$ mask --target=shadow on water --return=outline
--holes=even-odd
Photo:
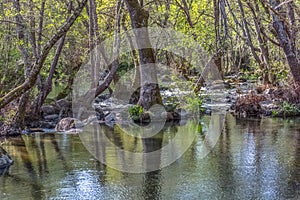
[[[144,199],[154,199],[152,200],[160,199],[161,181],[161,170],[154,170],[156,171],[147,172],[145,173],[142,188],[142,195]],[[166,131],[166,127],[165,129],[154,136],[149,138],[143,138],[142,140],[143,148],[145,153],[156,151],[161,149],[163,144],[164,132]],[[155,168],[159,169],[161,164],[161,154],[158,154],[156,159],[154,160],[157,161],[153,163],[153,159],[149,159],[145,158],[146,159],[145,161],[146,169],[147,171],[148,165],[150,170],[154,168]],[[173,125],[173,131],[174,129],[175,125],[174,127]]]
[[[43,185],[39,183],[38,176],[32,162],[31,154],[28,152],[27,147],[23,138],[24,137],[15,137],[10,140],[12,146],[14,146],[14,151],[18,152],[20,157],[21,162],[23,165],[25,170],[28,177],[29,178],[25,179],[17,175],[11,174],[7,174],[7,177],[11,179],[12,182],[17,183],[25,183],[29,185],[30,185],[31,197],[34,199],[42,199],[44,195],[43,194]]]
[[[37,134],[35,135],[25,135],[21,137],[15,137],[4,139],[4,147],[8,145],[8,151],[14,153],[15,162],[11,170],[7,170],[3,178],[2,177],[4,186],[12,183],[16,185],[20,184],[22,185],[26,185],[26,190],[31,191],[31,198],[36,199],[42,199],[46,197],[44,185],[45,184],[44,180],[49,173],[48,158],[46,154],[48,153],[48,157],[50,152],[46,152],[48,148],[55,150],[55,153],[50,156],[56,155],[57,161],[63,164],[63,168],[66,172],[69,171],[68,165],[60,148],[54,134]],[[14,170],[14,168],[17,168],[17,173],[8,173]],[[48,144],[45,148],[45,139]],[[49,145],[51,143],[52,147]]]
[[[0,179],[0,199],[143,199],[296,199],[300,197],[300,119],[296,118],[292,119],[236,119],[228,114],[222,133],[218,139],[217,143],[210,139],[210,133],[207,127],[211,117],[206,117],[197,122],[190,120],[182,126],[174,125],[165,126],[160,132],[151,137],[134,137],[140,133],[138,127],[133,134],[129,134],[119,127],[95,126],[91,128],[97,132],[87,131],[84,135],[50,134],[43,134],[39,133],[13,138],[6,138],[1,141],[4,150],[8,152],[14,161],[13,165],[3,173]],[[163,153],[159,153],[150,159],[144,155],[136,160],[127,152],[136,152],[147,153],[154,152],[170,143],[177,136],[183,136],[174,145],[174,149],[181,148],[185,138],[189,137],[191,130],[196,131],[197,136],[183,156],[165,168],[159,168],[166,158]],[[148,172],[133,174],[116,170],[110,165],[123,169],[140,166]],[[211,151],[206,157],[202,157],[204,150]],[[96,157],[101,158],[103,162],[97,161]]]

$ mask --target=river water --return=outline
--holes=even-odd
[[[15,162],[4,175],[0,177],[0,200],[10,199],[14,200],[23,199],[104,199],[205,199],[300,199],[300,119],[237,119],[227,114],[222,133],[208,155],[203,158],[202,148],[204,139],[207,135],[205,120],[202,124],[189,121],[181,126],[170,126],[164,129],[161,136],[170,138],[177,134],[187,134],[193,126],[197,131],[195,139],[185,153],[173,163],[159,170],[146,173],[132,173],[122,172],[105,165],[100,162],[88,151],[89,147],[83,144],[82,139],[79,134],[38,133],[14,138],[1,139],[3,148],[8,152]],[[122,137],[118,134],[113,134],[115,142],[124,149],[142,149],[143,145],[139,141],[135,141],[130,138]],[[120,156],[108,147],[105,152],[106,159],[112,162],[120,162]]]

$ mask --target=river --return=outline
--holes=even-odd
[[[207,156],[203,156],[203,141],[207,134],[205,121],[200,123],[189,121],[181,126],[168,126],[160,133],[162,137],[174,138],[176,134],[189,134],[187,130],[198,130],[192,143],[182,156],[171,164],[161,169],[144,173],[131,173],[119,171],[101,163],[89,151],[89,147],[82,142],[82,136],[77,134],[38,133],[11,138],[3,138],[1,142],[3,147],[10,155],[15,162],[4,175],[0,177],[0,200],[33,199],[81,199],[199,199],[300,199],[300,118],[284,119],[269,118],[257,119],[236,119],[230,115],[226,115],[223,131]],[[118,134],[113,134],[115,143],[123,149],[129,149],[142,150],[145,146],[153,144],[136,141],[131,138],[122,137]],[[104,152],[107,162],[120,163],[120,156],[108,146]],[[166,138],[161,142],[166,144]]]

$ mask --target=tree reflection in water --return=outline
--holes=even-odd
[[[229,115],[226,119],[225,127],[217,143],[213,148],[214,142],[209,135],[206,122],[188,121],[184,126],[166,126],[157,134],[147,138],[134,137],[123,132],[120,128],[101,127],[102,133],[91,134],[87,131],[84,139],[89,139],[90,146],[83,145],[81,141],[82,135],[50,134],[36,134],[2,140],[3,147],[12,157],[14,163],[0,179],[0,199],[298,199],[300,195],[300,178],[299,174],[300,166],[300,154],[299,119],[235,119]],[[185,154],[175,162],[163,169],[159,168],[167,155],[163,153],[157,154],[155,158],[144,157],[136,163],[126,152],[152,152],[165,146],[177,136],[188,137],[191,130],[197,130],[197,137]],[[118,171],[96,160],[85,148],[94,148],[93,144],[97,144],[97,156],[102,156],[106,161],[122,167],[138,165],[148,169],[158,168],[158,170],[134,174]],[[202,153],[212,148],[211,153],[203,159]],[[174,149],[180,148],[181,140],[174,144]],[[116,151],[116,147],[125,151],[121,152]],[[218,119],[214,118],[214,124],[218,124]],[[210,139],[206,143],[204,139]]]

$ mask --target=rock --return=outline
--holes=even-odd
[[[56,123],[55,122],[47,121],[41,121],[39,126],[46,129],[54,129],[56,127]]]
[[[50,115],[44,116],[44,119],[47,120],[51,121],[54,120],[58,120],[59,116],[58,114],[52,114],[54,115]]]
[[[177,112],[173,111],[172,113],[174,120],[180,120],[181,118],[180,114]]]
[[[172,112],[167,112],[163,114],[166,115],[167,122],[168,120],[169,122],[174,120],[174,117]]]
[[[224,90],[225,88],[225,84],[223,83],[215,83],[214,85],[210,86],[210,89],[213,90]]]
[[[253,91],[249,91],[248,94],[239,96],[239,97],[236,102],[232,107],[236,116],[245,117],[245,116],[250,117],[256,116],[259,117],[264,114],[264,110],[261,105],[262,105],[261,102],[266,101],[267,101],[267,97],[263,95],[259,94],[257,94]]]
[[[264,114],[266,116],[270,116],[272,115],[272,111],[277,110],[279,109],[278,105],[274,102],[270,100],[265,100],[267,101],[262,101],[258,104],[261,106],[262,110],[262,114]]]
[[[175,110],[178,105],[174,103],[166,103],[165,106],[165,108],[167,112],[171,112]]]
[[[13,164],[13,160],[11,158],[4,149],[0,146],[0,176],[2,176],[7,170],[9,166]]]
[[[163,118],[165,118],[167,122],[171,122],[178,121],[182,118],[181,117],[179,113],[174,111],[170,112],[164,111],[166,112],[162,112],[161,114],[161,118],[165,119]]]
[[[56,104],[59,110],[59,116],[60,118],[69,117],[73,115],[72,110],[72,103],[69,101],[65,99],[61,99],[57,101]]]
[[[108,126],[113,128],[115,124],[116,118],[116,114],[115,113],[112,113],[108,114],[105,118],[105,124]]]
[[[212,111],[211,109],[205,109],[204,113],[207,115],[211,115]]]
[[[83,121],[84,124],[87,125],[92,124],[90,123],[98,122],[98,120],[96,116],[90,116],[90,117],[84,120]]]
[[[32,128],[30,129],[26,129],[22,131],[22,134],[28,134],[40,132],[40,133],[45,131],[43,130],[45,129],[39,128]]]
[[[59,107],[60,109],[68,107],[69,109],[72,105],[73,104],[69,101],[65,99],[61,99],[56,102],[56,103]]]
[[[41,119],[37,119],[29,117],[26,117],[25,122],[25,126],[28,128],[35,128],[40,127],[41,121]]]
[[[183,126],[187,124],[187,119],[181,119],[178,123],[179,126]]]
[[[97,96],[95,99],[95,103],[100,103],[110,98],[112,96],[109,94],[104,94]]]
[[[104,112],[101,108],[97,107],[99,108],[95,108],[96,116],[98,120],[104,120],[105,118],[105,113]]]
[[[43,116],[51,115],[55,114],[59,114],[59,112],[60,110],[56,107],[52,105],[45,105],[41,107],[41,109]]]
[[[105,122],[108,123],[116,121],[115,120],[115,114],[113,113],[108,114],[105,118]]]
[[[56,125],[55,130],[59,132],[66,131],[73,129],[82,128],[84,125],[84,123],[77,119],[68,117],[66,118],[64,118]]]
[[[189,114],[185,109],[180,109],[182,108],[178,109],[178,114],[179,114],[181,119],[184,118],[188,117],[188,113]]]

